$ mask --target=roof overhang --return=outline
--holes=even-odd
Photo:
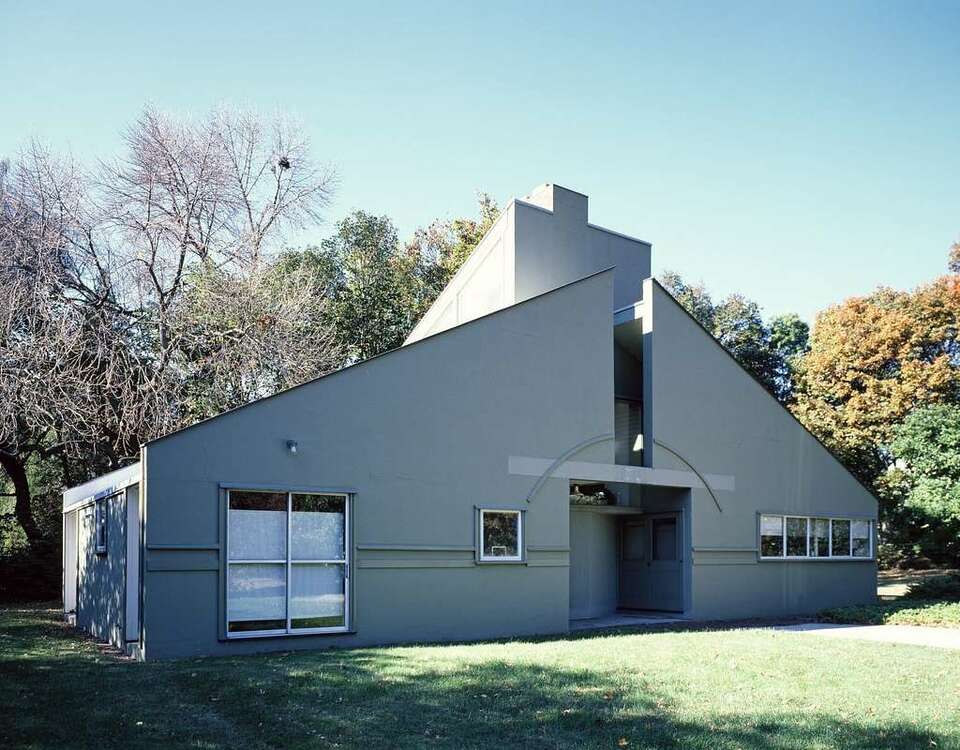
[[[550,470],[555,462],[544,458],[510,456],[508,460],[508,474],[541,477],[548,473],[552,477],[586,481],[611,482],[640,485],[668,487],[683,489],[708,489],[695,473],[686,471],[578,461],[565,461]],[[704,474],[704,478],[709,485],[709,489],[716,491],[735,491],[735,478],[730,475]]]
[[[66,490],[63,494],[63,513],[74,510],[100,498],[115,494],[131,486],[139,483],[141,474],[140,469],[141,465],[139,461],[128,466],[103,475],[85,483]]]

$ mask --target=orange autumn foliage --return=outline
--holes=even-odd
[[[960,275],[948,275],[908,292],[882,288],[867,296],[851,298],[818,314],[810,342],[810,349],[799,364],[797,399],[792,408],[797,417],[829,446],[847,460],[867,482],[885,467],[884,448],[889,442],[893,429],[915,407],[955,397],[960,391]]]

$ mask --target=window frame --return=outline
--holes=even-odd
[[[783,550],[785,559],[805,559],[809,557],[810,543],[810,517],[790,515],[783,515],[783,525],[784,533]],[[801,520],[805,521],[805,550],[803,555],[793,555],[789,554],[789,550],[788,541],[790,537],[789,532],[789,522],[792,520]]]
[[[477,529],[476,540],[476,562],[482,564],[524,564],[526,560],[525,510],[521,508],[510,507],[478,506],[476,516]],[[484,554],[483,539],[484,527],[483,523],[485,513],[496,514],[509,514],[517,516],[517,556],[488,556]]]
[[[94,527],[93,531],[94,537],[94,550],[97,555],[107,555],[108,551],[108,540],[109,536],[108,527],[108,508],[107,504],[111,496],[105,495],[94,500]],[[103,538],[101,544],[100,533],[101,527],[103,531]]]
[[[877,522],[875,518],[860,516],[800,515],[777,512],[762,511],[757,513],[756,537],[757,541],[757,557],[759,561],[789,562],[876,561],[876,545],[875,538]],[[779,517],[782,522],[782,551],[780,555],[764,555],[762,545],[762,517]],[[789,519],[802,519],[806,521],[806,555],[787,555],[788,523]],[[868,523],[869,556],[853,555],[853,526],[854,522],[864,522]],[[825,556],[811,555],[815,543],[812,535],[816,520],[828,520],[828,554]],[[837,521],[847,522],[850,528],[847,555],[834,555],[833,528]]]
[[[223,611],[222,624],[224,637],[228,640],[275,637],[282,638],[315,635],[352,633],[351,596],[351,563],[352,553],[351,522],[353,493],[318,489],[250,487],[232,485],[228,487],[222,487],[225,507],[224,523],[223,576]],[[232,492],[252,492],[281,494],[286,496],[286,558],[282,560],[253,559],[245,560],[230,560],[230,496]],[[231,565],[253,565],[258,564],[283,564],[285,577],[285,627],[281,629],[238,631],[230,632],[229,605],[229,574]],[[342,560],[294,559],[292,548],[292,504],[294,495],[320,495],[344,498],[344,556]],[[343,566],[344,590],[344,624],[335,626],[307,628],[293,628],[290,610],[292,574],[293,565],[331,564]]]

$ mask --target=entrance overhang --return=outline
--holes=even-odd
[[[669,469],[662,469],[615,464],[609,464],[579,461],[564,461],[550,470],[555,462],[545,458],[517,456],[510,456],[508,460],[508,473],[513,475],[543,477],[548,471],[550,477],[602,482],[614,482],[639,485],[669,487],[681,489],[710,489],[716,491],[735,491],[735,481],[733,475],[704,474],[703,478],[709,487],[693,472]]]

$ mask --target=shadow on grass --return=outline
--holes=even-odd
[[[696,748],[758,750],[816,747],[849,749],[951,747],[954,739],[890,720],[867,724],[816,711],[797,711],[782,707],[745,713],[722,712],[722,700],[712,707],[681,706],[649,679],[638,673],[569,668],[521,658],[497,659],[445,648],[333,651],[137,664],[99,657],[91,643],[78,641],[46,615],[10,617],[0,614],[0,697],[5,709],[0,715],[0,746],[24,748],[151,748],[155,747],[250,748],[365,747],[416,748],[555,748],[559,747]]]

